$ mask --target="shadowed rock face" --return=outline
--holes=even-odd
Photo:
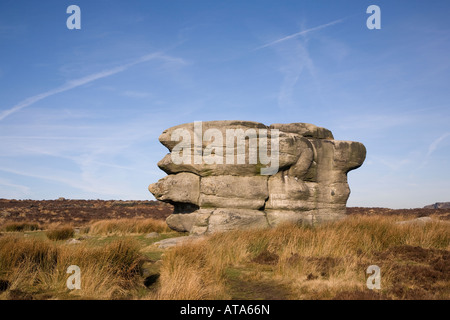
[[[350,191],[347,181],[347,173],[361,166],[365,159],[366,151],[364,145],[358,142],[334,140],[332,133],[328,130],[311,124],[300,123],[264,125],[260,123],[243,121],[212,121],[208,122],[184,124],[165,130],[158,140],[171,151],[157,165],[169,175],[149,186],[149,191],[159,200],[173,204],[175,208],[174,213],[165,220],[172,229],[197,234],[237,229],[270,227],[284,222],[305,223],[313,224],[325,221],[336,220],[345,217],[347,201]],[[273,168],[267,173],[263,168]]]

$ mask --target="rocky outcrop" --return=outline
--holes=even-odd
[[[157,199],[174,205],[174,213],[165,220],[172,229],[197,234],[247,228],[262,228],[286,222],[315,224],[323,221],[336,220],[345,217],[347,201],[350,191],[347,181],[347,172],[360,167],[365,159],[366,150],[363,144],[356,142],[334,140],[331,131],[311,124],[300,123],[264,125],[260,123],[244,121],[212,121],[189,123],[173,127],[164,131],[158,140],[171,151],[157,165],[169,175],[149,186],[149,190]]]
[[[437,203],[430,205],[425,206],[424,209],[450,209],[450,202],[437,202]]]

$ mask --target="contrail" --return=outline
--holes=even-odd
[[[437,148],[440,142],[442,141],[449,136],[450,136],[450,132],[447,132],[435,140],[430,144],[429,149],[427,155],[428,158]]]
[[[85,77],[73,80],[72,80],[61,86],[43,93],[30,97],[20,102],[11,108],[2,112],[0,115],[0,121],[4,119],[10,115],[16,112],[50,96],[70,90],[75,88],[89,83],[99,79],[105,78],[118,73],[122,72],[135,65],[155,59],[160,59],[167,60],[173,62],[180,62],[184,63],[185,62],[181,59],[170,57],[157,52],[157,53],[148,54],[130,63],[117,67],[97,73],[89,75]]]
[[[326,24],[322,25],[312,28],[293,34],[282,38],[271,42],[264,45],[256,48],[255,50],[257,50],[274,45],[279,43],[296,37],[302,35],[325,28],[329,26],[337,24],[345,20],[343,19],[339,19]]]

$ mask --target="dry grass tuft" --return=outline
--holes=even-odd
[[[38,298],[43,294],[47,298],[54,296],[58,298],[110,299],[123,298],[128,296],[132,290],[137,290],[140,286],[140,276],[144,260],[139,251],[139,244],[129,239],[115,241],[103,247],[91,247],[85,244],[74,246],[59,244],[46,240],[41,240],[9,236],[0,237],[0,278],[11,285],[2,297],[10,300],[14,292],[23,292],[34,298]],[[80,266],[82,278],[81,290],[68,291],[66,283],[68,277],[67,268],[72,265]]]
[[[41,229],[38,223],[26,222],[7,222],[2,225],[1,229],[7,232],[14,232],[33,231],[39,230]]]
[[[48,239],[57,241],[58,240],[66,240],[74,237],[74,229],[72,226],[66,225],[64,226],[58,226],[58,227],[47,230],[45,233],[48,238]]]
[[[162,266],[160,270],[160,281],[161,285],[158,291],[146,297],[150,299],[175,300],[191,300],[220,299],[229,298],[225,291],[225,285],[223,280],[217,272],[216,267],[207,263],[215,261],[207,257],[210,253],[205,247],[206,243],[201,242],[197,242],[173,248],[164,254]]]
[[[130,234],[146,233],[155,232],[159,232],[159,233],[172,231],[163,220],[158,220],[150,218],[148,219],[118,219],[104,220],[93,223],[89,228],[88,232],[93,235]]]

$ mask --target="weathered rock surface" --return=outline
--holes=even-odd
[[[152,233],[148,233],[145,237],[146,239],[150,239],[157,238],[159,237],[159,233],[157,232],[150,232]]]
[[[248,228],[264,228],[287,222],[312,224],[345,218],[346,204],[350,191],[347,181],[347,173],[361,166],[365,159],[366,151],[364,145],[358,142],[334,140],[331,131],[311,124],[299,123],[265,125],[261,123],[242,121],[210,121],[210,122],[182,124],[165,130],[158,140],[171,151],[157,165],[169,175],[156,183],[149,186],[149,190],[157,199],[174,205],[174,213],[165,220],[173,230],[198,234]]]
[[[197,240],[201,240],[203,237],[195,235],[190,235],[192,236],[187,236],[171,238],[165,239],[154,243],[158,248],[163,249],[171,248],[172,247],[190,242],[196,241]]]

